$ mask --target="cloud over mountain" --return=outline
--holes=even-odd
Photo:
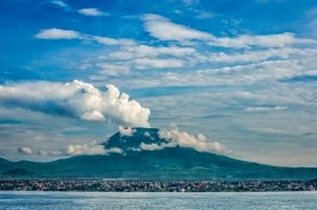
[[[79,145],[80,144],[73,145],[69,145],[66,150],[66,155],[89,155],[106,154],[104,155],[111,153],[117,153],[121,154],[122,152],[122,150],[118,148],[112,148],[108,150],[105,149],[103,145],[99,145],[92,143],[91,144],[87,144]]]
[[[114,147],[121,148],[124,152],[135,151],[139,152],[143,150],[148,151],[162,150],[166,148],[174,148],[176,147],[191,148],[199,152],[218,153],[224,153],[228,151],[225,146],[221,143],[212,139],[207,139],[207,137],[202,134],[193,135],[185,131],[180,131],[176,126],[172,126],[164,129],[150,128],[127,128],[119,127],[119,132],[112,136],[108,140],[105,144],[105,148],[110,149]]]
[[[207,140],[206,136],[202,135],[204,134],[193,135],[183,131],[179,131],[178,128],[173,128],[169,129],[164,129],[158,133],[161,138],[167,139],[170,142],[166,145],[171,146],[189,147],[193,148],[198,151],[203,152],[224,152],[226,147],[222,144],[216,141]]]
[[[20,147],[16,150],[20,153],[26,155],[32,155],[33,153],[32,149],[28,147]]]
[[[180,131],[176,126],[175,128],[163,129],[159,132],[159,138],[163,139],[167,142],[163,142],[153,143],[147,144],[142,142],[140,145],[140,149],[143,150],[150,150],[148,151],[160,150],[169,147],[179,147],[192,148],[200,152],[222,153],[226,152],[226,150],[225,146],[217,141],[208,140],[207,137],[202,134],[194,135],[184,131]]]
[[[138,102],[134,100],[130,100],[129,95],[120,91],[118,88],[111,84],[106,85],[107,91],[102,91],[93,86],[93,85],[76,80],[69,83],[45,82],[36,82],[22,83],[10,85],[0,86],[0,106],[18,107],[43,112],[48,114],[65,116],[77,118],[82,120],[99,121],[108,121],[133,126],[138,126],[149,127],[149,123],[150,109],[144,107]]]

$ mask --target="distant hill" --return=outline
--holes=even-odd
[[[3,172],[2,175],[6,177],[8,176],[13,177],[21,177],[29,176],[33,176],[37,175],[32,172],[26,169],[22,168],[17,168],[15,169],[11,169]]]
[[[199,152],[191,148],[175,147],[152,151],[137,151],[132,149],[140,145],[141,142],[147,143],[165,141],[158,136],[158,129],[148,128],[137,128],[132,136],[123,136],[117,133],[108,140],[104,145],[107,148],[118,147],[125,151],[125,155],[113,153],[108,155],[92,155],[76,156],[65,159],[44,163],[28,162],[30,161],[10,162],[0,158],[0,173],[11,169],[22,168],[35,173],[43,177],[63,177],[74,178],[72,177],[85,178],[99,177],[106,178],[149,179],[202,179],[206,180],[219,179],[299,179],[313,179],[317,177],[317,168],[302,168],[280,167],[266,165],[243,161],[221,155],[204,152]]]

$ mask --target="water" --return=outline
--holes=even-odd
[[[0,209],[3,210],[28,210],[26,209],[35,210],[41,209],[52,210],[60,209],[65,210],[116,209],[171,209],[175,210],[198,209],[231,210],[317,210],[317,192],[276,192],[254,193],[125,193],[81,192],[0,192]]]

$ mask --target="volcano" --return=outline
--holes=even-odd
[[[238,160],[222,155],[206,152],[201,152],[189,147],[166,147],[156,150],[140,150],[140,144],[163,144],[169,141],[159,136],[159,129],[153,128],[134,128],[132,135],[123,135],[119,132],[112,136],[103,144],[106,149],[115,148],[119,148],[123,153],[110,153],[106,155],[87,155],[75,156],[50,162],[43,163],[26,161],[12,162],[4,159],[0,159],[0,172],[4,178],[9,170],[12,177],[14,169],[25,170],[40,177],[49,178],[109,178],[132,179],[165,179],[172,180],[176,179],[187,180],[211,180],[215,179],[234,180],[257,179],[279,180],[284,179],[295,179],[299,180],[308,179],[312,179],[317,177],[317,168],[303,168],[281,167],[267,165]]]

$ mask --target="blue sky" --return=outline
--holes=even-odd
[[[176,127],[191,140],[206,141],[197,134],[205,135],[207,143],[219,142],[225,149],[220,152],[237,158],[278,165],[305,166],[317,166],[317,68],[317,3],[313,0],[221,0],[164,0],[159,2],[146,0],[134,1],[114,1],[6,0],[0,3],[0,65],[0,156],[15,160],[26,159],[43,161],[64,157],[69,145],[77,145],[85,151],[93,145],[97,145],[118,130],[118,126],[147,126],[163,128]],[[120,91],[130,95],[128,99]]]

